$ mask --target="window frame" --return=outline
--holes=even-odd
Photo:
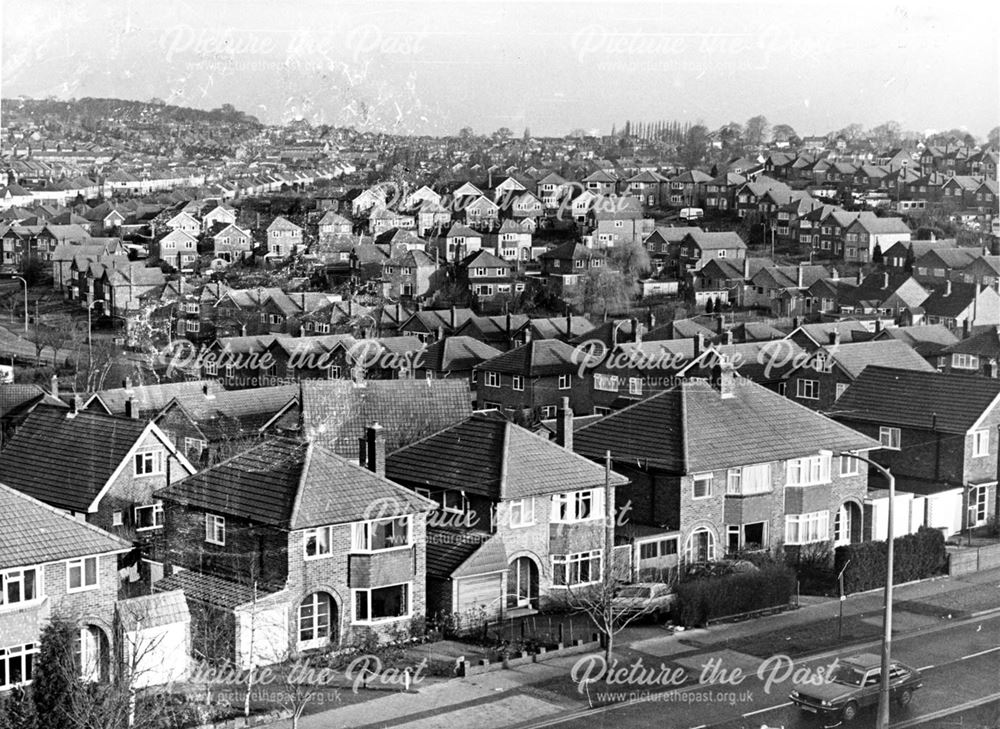
[[[511,386],[513,391],[524,391],[524,379],[522,375],[511,375]]]
[[[692,474],[692,500],[698,500],[707,499],[712,497],[714,493],[714,473],[710,472],[704,473]],[[698,495],[698,483],[707,483],[707,487],[702,495]]]
[[[40,600],[44,595],[42,588],[42,581],[43,570],[38,565],[0,570],[0,611],[9,606],[22,606]],[[11,584],[17,584],[19,588],[19,598],[13,601],[9,600],[9,592]],[[27,597],[25,574],[29,572],[34,573],[31,583],[32,587],[32,595]]]
[[[550,523],[556,523],[567,524],[580,523],[602,519],[605,515],[604,492],[602,488],[586,489],[552,494],[551,503]],[[589,504],[586,516],[581,516],[585,502]]]
[[[332,525],[326,525],[305,530],[303,536],[303,560],[310,561],[333,557],[333,529]],[[314,554],[309,554],[310,539],[315,539],[316,550]],[[324,533],[326,538],[325,551],[321,550],[321,545],[322,541],[321,537]]]
[[[804,487],[832,483],[832,454],[818,454],[787,460],[786,465],[786,476],[785,483],[786,487]],[[815,478],[814,470],[818,471],[818,478]],[[793,473],[799,478],[793,479]]]
[[[819,400],[819,390],[820,384],[819,380],[798,378],[796,381],[796,398],[806,400]],[[813,394],[808,394],[810,392]]]
[[[509,524],[512,529],[525,528],[536,524],[535,509],[535,501],[533,497],[526,497],[519,499],[510,501],[508,506],[509,520]],[[520,517],[515,520],[515,513]]]
[[[559,374],[557,381],[557,390],[570,390],[572,386],[572,374]]]
[[[67,593],[77,593],[92,590],[96,590],[100,588],[100,561],[98,556],[91,555],[68,560],[66,560],[66,587]],[[93,583],[87,583],[87,563],[91,561],[94,565],[94,579]],[[74,569],[80,569],[79,576],[80,584],[76,587],[72,586],[73,579],[72,578]]]
[[[385,623],[408,619],[412,617],[413,603],[413,596],[412,581],[369,588],[351,588],[351,611],[352,625],[368,625]],[[387,590],[394,588],[404,588],[404,597],[406,605],[406,611],[402,615],[383,617],[372,617],[372,593],[381,590]],[[358,598],[363,594],[367,594],[367,618],[358,618]]]
[[[899,451],[901,448],[901,428],[892,426],[879,426],[879,440],[882,448],[889,450],[894,450]]]
[[[981,429],[972,432],[972,458],[988,457],[990,454],[990,430],[986,429]]]
[[[583,552],[570,553],[561,555],[551,555],[550,560],[552,579],[552,588],[569,589],[576,587],[583,587],[601,582],[604,565],[604,556],[602,548]],[[585,562],[588,566],[588,578],[593,578],[586,581],[580,581],[581,567]],[[577,581],[570,581],[574,570]],[[559,581],[560,567],[562,574],[562,581]],[[593,567],[596,559],[596,569]]]
[[[133,475],[136,477],[144,477],[165,475],[165,460],[163,448],[153,447],[148,447],[139,450],[134,453],[133,459]],[[146,457],[152,457],[153,462],[152,465],[153,470],[145,470]],[[143,464],[143,470],[140,470],[140,464]]]
[[[412,515],[407,515],[355,522],[351,522],[351,539],[350,554],[371,554],[405,550],[411,549],[414,545],[413,538],[413,532]],[[385,522],[397,522],[401,520],[405,522],[405,538],[404,543],[386,547],[378,548],[372,548],[372,539],[373,535],[372,526]]]
[[[211,544],[219,546],[226,546],[226,530],[227,532],[226,520],[224,516],[208,512],[206,512],[204,524],[205,526],[205,542]],[[221,540],[219,535],[221,532]]]
[[[830,541],[830,510],[819,510],[819,511],[796,514],[786,514],[785,519],[785,545],[800,546]],[[793,539],[791,529],[795,528],[795,534]]]
[[[164,525],[164,510],[162,501],[157,501],[151,504],[133,506],[133,516],[136,532],[162,529]],[[148,510],[152,510],[152,526],[139,526],[140,522],[139,513]]]

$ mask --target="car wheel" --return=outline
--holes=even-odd
[[[857,716],[858,710],[858,704],[852,700],[842,709],[842,717],[845,722],[851,721]]]
[[[903,707],[907,706],[910,702],[912,698],[912,690],[908,688],[903,688],[900,692],[897,698],[899,705]]]

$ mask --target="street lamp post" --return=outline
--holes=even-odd
[[[23,277],[14,275],[13,278],[21,281],[24,287],[24,331],[26,335],[28,332],[28,321],[29,317],[28,310],[28,281]]]
[[[887,539],[887,564],[884,597],[883,635],[881,656],[880,687],[876,729],[889,729],[889,713],[890,691],[889,672],[891,649],[894,543],[894,517],[893,512],[895,493],[895,479],[888,469],[866,457],[847,452],[842,452],[837,455],[856,459],[865,463],[879,471],[888,480],[889,490]]]

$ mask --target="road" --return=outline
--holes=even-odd
[[[790,729],[819,729],[825,725],[818,718],[803,714],[787,701],[791,681],[782,679],[785,667],[765,666],[763,679],[758,674],[762,659],[729,651],[699,656],[698,664],[715,657],[717,668],[729,674],[716,673],[716,682],[702,682],[672,690],[652,690],[624,683],[606,690],[636,692],[633,701],[581,712],[529,725],[533,728],[554,727],[561,729],[629,729],[633,727],[664,727],[670,729],[757,729],[762,726]],[[892,657],[920,669],[925,677],[924,687],[916,693],[910,706],[905,709],[893,705],[891,709],[891,727],[902,729],[909,727],[955,727],[944,718],[958,711],[988,705],[1000,699],[1000,616],[957,622],[929,633],[894,639]],[[863,711],[853,724],[864,729],[875,725],[875,710]],[[828,666],[833,656],[794,663],[794,669]],[[697,679],[701,674],[701,665],[692,665],[687,672]],[[740,681],[731,672],[738,667],[746,674]],[[878,652],[878,644],[863,647],[865,652]],[[842,656],[863,651],[851,646]],[[965,724],[970,729],[988,725]],[[591,686],[590,691],[596,695],[598,686]]]

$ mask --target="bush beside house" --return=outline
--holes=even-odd
[[[940,530],[922,526],[917,533],[898,537],[894,541],[894,585],[935,576],[943,573],[947,565],[947,558],[944,536]],[[846,594],[885,587],[887,541],[870,541],[838,547],[835,554],[835,572],[839,573],[847,565],[844,575],[844,588]]]

